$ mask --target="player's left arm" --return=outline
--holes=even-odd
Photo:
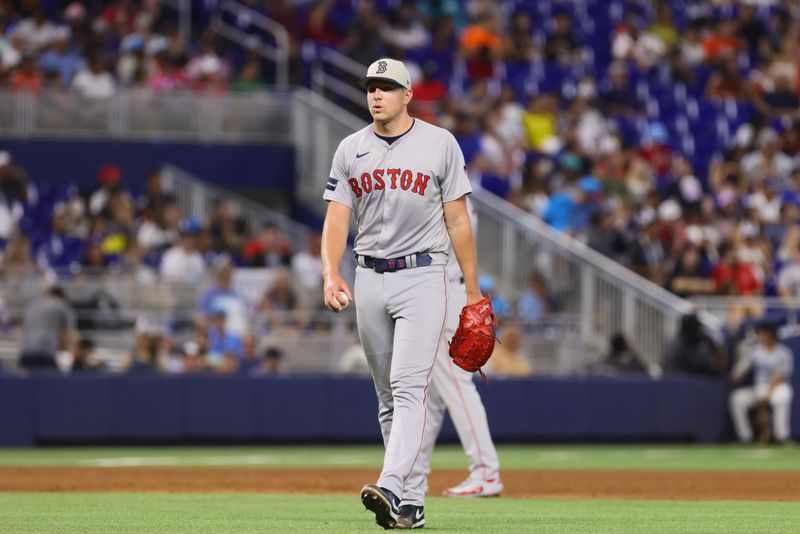
[[[466,194],[453,201],[443,203],[443,207],[446,226],[459,266],[463,275],[467,293],[467,304],[471,304],[481,299],[482,295],[479,290],[477,267],[477,252],[466,200]]]

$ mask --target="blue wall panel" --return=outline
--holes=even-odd
[[[0,381],[0,446],[28,446],[33,444],[34,433],[34,423],[32,415],[36,408],[37,399],[29,381],[24,379],[5,378]]]
[[[0,445],[47,443],[150,441],[154,442],[243,441],[302,441],[323,442],[362,441],[381,442],[374,389],[370,379],[320,376],[270,377],[262,378],[207,376],[90,376],[0,377]],[[659,381],[646,378],[493,380],[488,387],[478,384],[496,441],[661,441],[665,440],[711,442],[733,439],[727,405],[729,387],[725,381],[691,377],[669,377]],[[441,437],[452,442],[456,435],[449,420]],[[800,428],[793,426],[796,437]]]
[[[295,151],[291,145],[202,145],[186,143],[108,142],[68,141],[21,141],[0,139],[0,150],[9,150],[14,161],[25,168],[35,182],[56,184],[73,183],[89,190],[97,188],[97,169],[106,164],[116,164],[123,170],[123,184],[138,191],[145,176],[165,163],[171,163],[214,184],[227,188],[291,190],[295,172]]]
[[[108,378],[91,376],[74,376],[67,379],[57,376],[31,378],[36,395],[35,428],[36,439],[65,441],[100,440],[108,439],[113,433],[113,420],[115,416],[112,412],[110,400],[113,380]]]
[[[181,378],[166,377],[159,379],[139,375],[114,378],[110,398],[110,403],[112,414],[112,434],[114,440],[140,440],[175,439],[176,435],[183,436],[183,407],[177,392]]]

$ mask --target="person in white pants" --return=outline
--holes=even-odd
[[[729,397],[729,405],[738,438],[742,442],[750,442],[753,438],[753,431],[748,419],[748,410],[759,403],[772,405],[773,430],[776,441],[787,442],[791,437],[790,422],[790,408],[793,396],[793,390],[789,383],[793,368],[793,354],[789,348],[778,341],[777,325],[765,322],[758,325],[756,330],[757,342],[742,354],[731,374],[731,380],[735,383],[739,383],[750,369],[754,369],[754,386],[735,389]]]
[[[409,487],[422,489],[423,495],[409,497],[421,500],[428,488],[427,477],[430,472],[430,462],[433,449],[444,419],[445,409],[449,413],[469,462],[469,477],[458,485],[444,490],[443,495],[453,497],[488,497],[499,496],[504,489],[499,472],[499,459],[491,436],[484,406],[473,379],[473,374],[458,367],[449,356],[448,343],[452,338],[459,323],[459,315],[466,303],[466,292],[462,274],[452,253],[448,266],[448,306],[445,332],[441,340],[443,345],[436,357],[429,386],[426,406],[427,420],[418,462],[409,478]],[[472,202],[468,200],[467,204],[474,233],[476,229],[477,219]]]

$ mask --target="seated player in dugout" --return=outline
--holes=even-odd
[[[323,291],[325,305],[334,312],[342,310],[355,298],[359,336],[372,374],[378,400],[378,416],[386,450],[383,467],[377,483],[363,486],[360,499],[382,528],[418,528],[424,525],[425,476],[410,476],[421,468],[418,464],[427,428],[426,396],[437,353],[447,346],[442,342],[447,325],[448,265],[451,244],[464,280],[466,310],[476,304],[491,315],[491,303],[479,292],[476,251],[466,200],[471,189],[462,152],[451,132],[411,117],[407,108],[412,98],[410,76],[402,62],[382,58],[370,65],[360,85],[367,90],[367,102],[374,122],[344,139],[336,150],[323,196],[329,203],[322,235]],[[346,244],[351,214],[356,218],[354,249],[357,263],[354,294],[339,272]]]

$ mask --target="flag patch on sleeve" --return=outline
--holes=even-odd
[[[338,179],[331,177],[329,177],[326,185],[326,189],[334,192],[338,183]]]

